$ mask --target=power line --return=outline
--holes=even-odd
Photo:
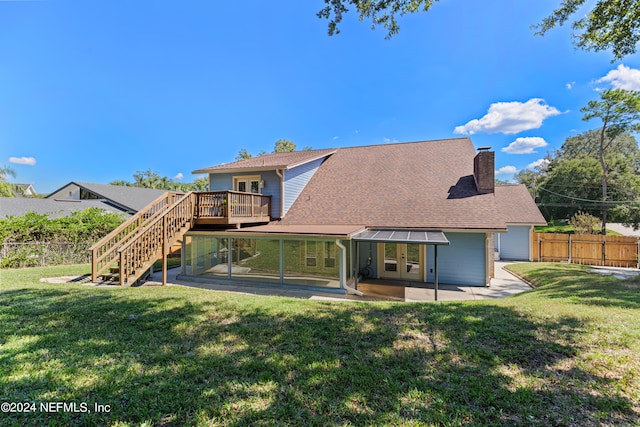
[[[614,206],[617,205],[640,204],[640,200],[622,201],[607,201],[587,199],[571,196],[565,195],[546,189],[542,187],[539,187],[536,189],[541,190],[554,195],[572,200],[580,201],[602,205],[610,205]]]

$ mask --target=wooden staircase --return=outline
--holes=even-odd
[[[181,239],[185,232],[191,228],[195,217],[196,193],[190,192],[186,194],[167,192],[128,220],[91,247],[92,261],[92,282],[104,281],[118,284],[122,286],[129,286],[139,281],[142,277],[159,258],[163,260],[162,276],[163,284],[166,284],[166,260],[171,247]]]

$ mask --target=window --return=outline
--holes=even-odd
[[[318,242],[314,241],[306,241],[306,266],[311,267],[316,267],[317,265],[317,252],[318,252],[317,248]]]
[[[261,177],[258,175],[254,176],[237,176],[233,178],[233,187],[234,191],[243,192],[250,192],[256,194],[260,194],[262,185],[261,184]]]

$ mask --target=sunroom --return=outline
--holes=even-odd
[[[372,262],[368,252],[373,245],[384,248],[408,248],[411,255],[406,256],[383,252],[374,258],[379,260],[384,271],[401,270],[417,275],[414,280],[427,282],[426,267],[428,252],[433,259],[429,264],[436,267],[436,274],[434,278],[437,284],[437,246],[449,244],[442,232],[394,230],[366,230],[362,227],[344,226],[281,226],[270,224],[269,225],[224,231],[190,231],[184,236],[183,247],[182,278],[199,281],[211,281],[224,284],[255,283],[276,286],[288,286],[314,288],[325,291],[343,293],[356,290],[358,277],[364,275]],[[434,250],[427,252],[427,246],[433,246]],[[399,280],[405,276],[398,275]]]

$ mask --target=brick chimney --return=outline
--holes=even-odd
[[[495,183],[495,152],[489,151],[491,147],[480,147],[477,154],[474,159],[474,177],[478,191],[482,194],[494,193]]]

